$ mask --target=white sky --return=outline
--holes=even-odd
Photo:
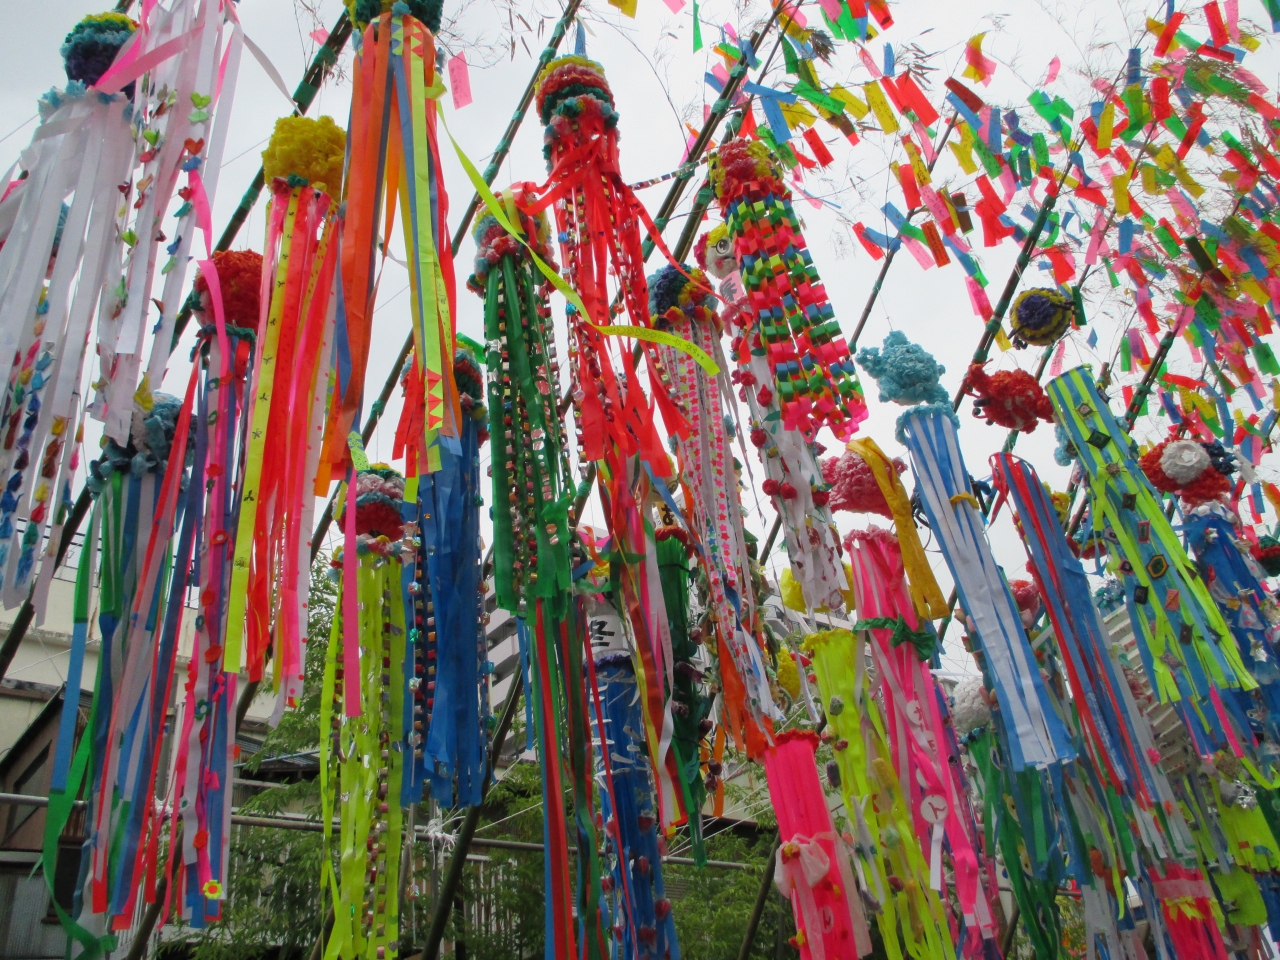
[[[1086,63],[1097,73],[1112,75],[1123,65],[1131,34],[1147,14],[1163,17],[1164,0],[1085,0],[1081,2],[1037,2],[1033,0],[902,0],[891,5],[898,24],[868,47],[880,63],[883,41],[939,52],[932,101],[940,104],[941,79],[961,71],[964,41],[988,29],[984,51],[1000,63],[995,80],[979,92],[989,102],[1018,106],[1042,79],[1053,56],[1062,58],[1061,76],[1048,90],[1078,107],[1091,99],[1079,70]],[[639,0],[637,18],[628,21],[601,0],[589,0],[587,54],[603,64],[618,101],[623,176],[631,183],[656,177],[677,167],[687,137],[677,114],[697,125],[715,94],[701,79],[715,59],[708,49],[727,20],[744,36],[769,7],[764,0],[707,0],[700,5],[708,50],[691,53],[691,4],[674,16],[662,0]],[[818,128],[836,156],[827,184],[810,179],[805,188],[838,204],[842,212],[815,209],[797,196],[812,254],[846,334],[852,332],[879,266],[856,243],[841,214],[890,233],[877,209],[888,197],[901,207],[900,190],[889,188],[888,147],[874,134],[853,148],[821,122]],[[860,345],[876,345],[893,328],[931,349],[948,370],[943,385],[955,391],[983,328],[970,309],[959,264],[923,271],[904,250],[891,270]],[[44,0],[39,15],[0,35],[0,170],[7,169],[31,137],[38,95],[65,80],[58,51],[63,36],[81,16],[103,10],[105,0]],[[524,36],[532,57],[517,39],[516,56],[470,72],[475,103],[457,112],[446,95],[449,124],[472,159],[482,169],[524,86],[560,8],[553,0],[516,0],[517,10],[535,27],[543,14],[543,32]],[[213,220],[219,232],[253,174],[273,123],[289,106],[253,59],[244,56]],[[308,35],[317,26],[285,0],[243,0],[239,11],[248,35],[264,50],[291,87],[300,77],[317,45]],[[409,327],[405,272],[388,261],[382,283],[367,381],[370,399],[383,382]],[[495,186],[545,179],[539,123],[527,119]],[[1006,431],[973,420],[965,403],[960,436],[971,474],[988,476],[987,457],[1002,445]],[[1017,448],[1057,490],[1066,487],[1066,471],[1053,463],[1053,428],[1043,424],[1033,435],[1021,437]],[[491,42],[506,29],[506,8],[489,0],[472,0],[459,26],[467,38]],[[462,288],[475,249],[468,239],[459,252],[458,331],[483,341],[481,301]],[[878,403],[874,382],[864,378],[872,415],[862,430],[893,454],[905,454],[893,439],[893,423],[901,409]],[[1012,577],[1021,575],[1026,558],[1005,514],[991,530],[996,553]],[[996,250],[977,249],[995,303],[1017,251],[1011,240]],[[818,67],[822,79],[861,82],[869,78],[851,45],[839,43],[833,67]],[[444,162],[454,225],[471,197],[469,185],[447,145]],[[351,87],[330,83],[322,89],[309,114],[328,113],[345,127]],[[1271,39],[1245,63],[1273,88],[1277,78],[1276,44]],[[1117,343],[1117,319],[1093,314],[1103,360],[1110,360]],[[258,204],[236,247],[262,248],[265,203]],[[369,450],[374,458],[390,458],[398,398]],[[1099,360],[1075,333],[1066,352],[1067,366]],[[995,356],[997,366],[1034,368],[1037,350]],[[330,26],[342,10],[338,0],[317,0],[319,21]],[[963,670],[970,661],[949,633],[947,666]],[[187,369],[176,361],[164,389],[180,393]],[[662,202],[668,183],[641,192],[651,212]],[[774,516],[759,517],[752,503],[748,522],[762,538]],[[1241,17],[1263,18],[1261,0],[1241,0]],[[932,554],[945,591],[951,583],[938,554]],[[1264,475],[1275,480],[1276,459],[1264,459]],[[954,162],[944,157],[938,172],[959,174]],[[1161,428],[1148,423],[1137,435],[1151,439]],[[683,221],[675,220],[666,237],[673,244]],[[485,51],[471,48],[468,59],[480,61]],[[657,254],[649,260],[650,272],[662,264]],[[803,8],[819,20],[816,2]],[[561,51],[572,51],[572,32]]]

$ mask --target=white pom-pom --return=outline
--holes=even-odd
[[[952,720],[957,736],[963,737],[975,730],[990,723],[991,715],[981,678],[969,678],[958,683],[952,694]]]
[[[1208,453],[1199,442],[1188,440],[1178,440],[1169,443],[1161,454],[1160,465],[1165,474],[1181,486],[1192,482],[1211,466],[1211,461]]]

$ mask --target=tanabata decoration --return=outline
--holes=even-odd
[[[113,93],[136,80],[135,108],[142,124],[138,178],[127,195],[133,219],[122,235],[128,248],[118,284],[118,262],[112,262],[107,295],[99,309],[97,338],[100,372],[89,414],[103,423],[104,434],[120,443],[127,442],[136,394],[144,399],[163,379],[172,346],[177,317],[183,305],[182,292],[198,234],[203,251],[202,270],[213,252],[211,209],[216,197],[244,38],[235,5],[184,1],[165,7],[159,4],[145,5],[137,39],[126,48],[94,86],[103,93]],[[152,333],[150,358],[142,355],[147,333]],[[175,193],[181,204],[166,221]],[[152,322],[147,314],[155,304],[160,315]]]
[[[1115,419],[1086,368],[1078,367],[1053,379],[1047,387],[1059,422],[1066,429],[1070,452],[1078,459],[1088,489],[1093,531],[1103,537],[1111,554],[1109,566],[1124,584],[1126,605],[1136,629],[1144,670],[1162,703],[1173,699],[1204,754],[1227,747],[1238,756],[1243,749],[1237,729],[1248,725],[1243,718],[1230,716],[1219,690],[1235,687],[1247,692],[1255,687],[1225,620],[1164,514],[1159,498],[1142,472],[1130,448],[1131,438]]]
[[[878,915],[877,924],[887,956],[897,960],[905,953],[913,958],[954,958],[955,950],[944,902],[930,885],[930,863],[915,829],[915,818],[895,769],[880,704],[868,689],[867,661],[863,639],[849,630],[835,629],[806,636],[803,647],[811,659],[811,682],[817,685],[827,720],[820,738],[833,747],[835,759],[826,765],[826,781],[841,793],[853,832],[846,842],[851,847],[862,892]]]
[[[985,521],[971,487],[956,435],[957,419],[937,378],[942,371],[930,355],[896,331],[886,338],[883,351],[863,350],[858,361],[880,382],[881,398],[912,406],[898,419],[898,430],[910,453],[922,506],[956,583],[961,605],[981,646],[984,670],[1000,702],[997,724],[1015,771],[1030,767],[1042,768],[1071,758],[1074,754],[1065,730],[1052,708],[1014,601],[986,538]]]
[[[195,928],[220,919],[228,881],[238,673],[224,669],[224,631],[225,599],[231,578],[239,497],[247,469],[248,398],[246,391],[255,356],[263,264],[258,254],[223,252],[203,265],[195,285],[200,325],[182,417],[190,419],[195,436],[195,456],[175,570],[175,586],[184,585],[189,568],[198,594],[194,638],[184,689],[185,696],[175,740],[172,798],[177,815],[172,818],[169,839],[170,875],[177,878],[166,894]]]
[[[709,164],[709,175],[740,269],[747,302],[748,325],[734,347],[741,366],[753,351],[763,351],[772,383],[759,385],[760,389],[776,393],[783,426],[811,440],[820,428],[828,425],[839,438],[848,439],[868,413],[854,363],[811,258],[779,166],[763,142],[739,138],[724,143]]]
[[[404,698],[408,688],[405,674],[409,584],[417,580],[418,542],[402,517],[405,478],[385,464],[369,464],[357,436],[352,435],[351,446],[355,483],[344,488],[337,520],[351,533],[330,563],[339,571],[341,587],[338,608],[355,607],[355,616],[334,615],[326,660],[320,704],[320,788],[326,855],[322,878],[334,902],[334,926],[326,948],[326,958],[392,958],[398,954],[399,875],[403,834],[402,780],[405,770]],[[332,835],[335,814],[341,824],[337,839]],[[336,841],[338,870],[329,850]]]
[[[51,529],[50,550],[54,549],[64,516],[82,409],[81,384],[87,340],[103,289],[117,280],[125,227],[118,186],[129,181],[136,159],[135,138],[143,117],[132,101],[133,89],[104,94],[94,87],[121,47],[131,40],[137,25],[123,14],[109,13],[84,18],[67,36],[61,49],[69,84],[49,91],[37,104],[41,122],[29,147],[18,158],[26,177],[6,184],[0,208],[6,226],[0,248],[0,382],[6,383],[0,442],[0,573],[0,600],[10,608],[26,598],[44,534]],[[38,623],[42,621],[53,565],[40,563],[50,571],[41,577],[35,599]],[[18,520],[28,521],[19,537]]]
[[[484,404],[484,375],[470,348],[459,348],[452,371],[460,394],[459,451],[446,446],[441,449],[439,469],[418,479],[416,519],[405,528],[422,532],[418,560],[422,576],[405,584],[414,609],[405,652],[405,748],[411,759],[406,769],[402,804],[408,806],[421,800],[423,782],[429,781],[433,797],[444,806],[480,804],[486,772],[489,714],[489,675],[493,666],[488,657],[484,607],[486,588],[482,575],[480,446],[488,439],[487,414]]]
[[[68,680],[80,690],[92,608],[97,610],[100,643],[91,712],[77,749],[79,697],[65,697],[50,786],[51,804],[44,840],[45,856],[53,858],[44,875],[52,885],[60,835],[81,789],[90,803],[77,890],[78,910],[69,915],[60,905],[56,911],[69,936],[81,942],[86,957],[113,946],[115,932],[128,927],[143,894],[153,901],[158,837],[163,830],[163,807],[155,798],[161,739],[165,731],[184,598],[185,568],[175,571],[170,540],[188,479],[185,454],[191,417],[180,417],[181,401],[166,394],[157,394],[149,410],[137,409],[131,440],[125,448],[107,440],[101,457],[88,465],[88,482],[96,497],[77,572]],[[106,932],[101,941],[88,932],[90,928]],[[164,590],[169,576],[176,582],[174,590]]]
[[[738,366],[730,376],[739,389],[739,398],[747,403],[750,419],[749,439],[759,452],[766,476],[761,489],[769,495],[782,521],[783,537],[789,560],[789,576],[799,587],[802,608],[841,611],[849,581],[840,557],[838,533],[829,508],[829,483],[820,465],[813,438],[787,426],[781,414],[781,395],[762,342],[755,342],[756,328],[734,256],[734,241],[723,223],[698,240],[697,259],[710,274],[721,280],[720,289],[727,302],[724,320],[735,328],[732,352]]]
[[[347,436],[357,426],[370,347],[379,249],[385,259],[387,238],[399,203],[408,266],[413,345],[411,377],[425,410],[408,445],[418,475],[439,467],[439,439],[455,444],[462,417],[452,371],[455,348],[455,286],[452,250],[447,231],[448,204],[436,134],[438,98],[445,90],[436,69],[435,31],[439,29],[442,0],[414,0],[410,3],[381,0],[347,0],[346,5],[356,29],[352,39],[356,46],[343,205],[345,209],[339,255],[342,306],[336,331],[338,370],[316,482],[317,495],[324,495],[330,483],[348,464]]]
[[[602,881],[613,919],[612,932],[615,943],[613,956],[628,960],[680,958],[671,901],[666,897],[651,770],[644,737],[639,694],[628,652],[593,649],[596,658],[592,705],[599,733],[596,769],[597,780],[602,783],[601,810],[610,856],[611,874]]]
[[[607,473],[616,485],[626,474],[625,459],[638,454],[659,479],[670,475],[670,465],[641,384],[629,344],[608,348],[613,335],[637,337],[642,353],[653,358],[660,334],[652,330],[638,223],[642,222],[656,235],[646,211],[622,178],[619,169],[617,115],[611,90],[600,65],[583,57],[567,56],[550,61],[539,77],[535,100],[544,131],[544,151],[551,175],[540,199],[527,194],[520,203],[526,213],[535,214],[553,203],[564,273],[587,313],[584,317],[570,304],[569,335],[573,409],[581,461],[607,461]],[[686,436],[690,428],[674,404],[655,364],[649,365],[649,379],[653,397],[669,435]],[[615,313],[628,315],[630,326],[610,326]],[[616,276],[616,290],[610,293],[609,275]],[[611,355],[616,356],[622,374],[617,374]]]
[[[779,842],[773,880],[780,893],[791,903],[797,929],[793,942],[803,960],[834,960],[841,957],[866,956],[872,951],[871,938],[851,862],[850,850],[843,837],[835,831],[816,769],[815,753],[819,740],[817,735],[807,731],[791,730],[778,734],[773,745],[766,751],[764,760],[770,798],[778,817]]]
[[[1052,422],[1052,407],[1045,392],[1036,377],[1020,369],[998,371],[989,375],[981,364],[972,364],[965,379],[965,392],[974,396],[973,414],[992,424],[1011,430],[1028,433],[1033,432],[1040,421]]]
[[[1157,491],[1177,494],[1189,508],[1224,499],[1231,490],[1230,474],[1235,470],[1230,456],[1218,441],[1208,443],[1178,436],[1172,436],[1141,455],[1138,462],[1146,477]]]
[[[1075,303],[1072,297],[1052,288],[1032,288],[1022,292],[1015,301],[1011,313],[1010,328],[1015,345],[1024,347],[1028,345],[1046,347],[1055,343],[1067,333],[1075,316]]]
[[[310,581],[311,536],[315,501],[310,484],[319,462],[334,334],[331,307],[337,251],[334,198],[340,194],[345,135],[329,117],[279,119],[263,156],[264,173],[272,193],[267,219],[264,308],[254,324],[259,344],[250,386],[247,473],[240,495],[232,575],[228,585],[224,663],[230,673],[246,667],[249,680],[261,680],[269,651],[272,664],[272,688],[276,695],[275,719],[300,696]]]

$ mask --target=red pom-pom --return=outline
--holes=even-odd
[[[888,518],[892,518],[892,513],[871,469],[863,459],[852,451],[846,451],[843,455],[821,461],[821,468],[825,482],[831,486],[829,505],[832,511],[846,511],[858,513],[872,513]],[[905,472],[906,464],[896,457],[891,463],[898,474]]]
[[[762,428],[753,428],[750,432],[750,439],[753,445],[758,448],[762,447],[767,443],[768,437],[767,432]]]
[[[403,535],[403,521],[398,509],[382,500],[356,506],[356,526],[357,534],[370,534],[376,536],[386,536],[392,540],[400,540]]]
[[[1231,485],[1229,478],[1212,466],[1205,467],[1192,481],[1182,483],[1167,474],[1162,466],[1162,457],[1167,447],[1179,438],[1171,437],[1154,447],[1140,457],[1139,465],[1153,486],[1161,492],[1179,494],[1189,507],[1219,500],[1223,496],[1229,493]]]
[[[824,506],[828,505],[831,495],[829,491],[821,490],[816,490],[812,491],[812,500],[816,506]]]
[[[797,490],[792,484],[785,482],[780,485],[779,493],[783,499],[794,499],[797,495]]]
[[[776,479],[768,478],[762,484],[762,489],[768,496],[775,496],[779,494],[782,485]]]
[[[1036,584],[1030,580],[1020,579],[1013,579],[1008,582],[1016,604],[1021,611],[1034,612],[1039,608],[1041,601],[1040,593]]]
[[[972,364],[966,379],[966,392],[975,397],[975,416],[984,417],[988,423],[1023,432],[1033,432],[1040,421],[1053,422],[1053,409],[1047,395],[1035,377],[1023,370],[1001,371],[989,376],[981,364]]]
[[[762,407],[767,407],[773,398],[773,394],[766,386],[757,393],[757,400]]]
[[[219,251],[214,254],[213,261],[217,270],[219,288],[225,322],[231,325],[256,329],[259,321],[260,307],[260,297],[263,262],[261,254],[249,250],[243,251]],[[194,285],[195,291],[207,300],[208,282],[202,274],[197,276]]]

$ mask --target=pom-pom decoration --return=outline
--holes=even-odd
[[[924,347],[909,341],[903,331],[892,331],[885,338],[881,348],[869,347],[859,351],[857,361],[870,376],[876,380],[880,390],[879,400],[912,408],[899,417],[896,435],[899,442],[904,442],[903,427],[906,420],[914,412],[935,411],[959,425],[946,390],[940,385],[940,377],[946,371]]]
[[[1015,345],[1047,347],[1062,338],[1068,332],[1075,315],[1074,299],[1053,288],[1033,288],[1023,291],[1015,300],[1011,313],[1010,327]]]
[[[340,197],[347,135],[328,115],[315,118],[290,116],[277,119],[267,147],[262,153],[264,178],[269,183],[278,178],[288,181],[290,187],[311,186],[316,192],[325,193],[334,198]]]
[[[991,721],[991,711],[986,690],[981,676],[962,679],[953,689],[950,697],[952,724],[958,736],[964,738],[973,732],[989,725]]]
[[[517,207],[517,217],[524,242],[509,235],[492,214],[486,213],[478,217],[472,229],[472,236],[477,248],[473,273],[467,280],[467,288],[483,298],[487,295],[487,277],[491,269],[497,266],[503,257],[512,257],[514,262],[527,261],[529,256],[525,243],[547,264],[554,267],[555,263],[551,248],[550,223],[544,211],[531,215],[525,213]]]
[[[1272,577],[1280,576],[1280,541],[1269,534],[1264,534],[1259,539],[1254,549],[1254,557],[1267,574]]]
[[[217,269],[219,292],[224,320],[227,324],[256,334],[260,318],[263,263],[263,255],[252,250],[236,251],[217,251],[212,258]],[[213,311],[209,290],[209,282],[201,272],[194,281],[194,290],[200,298],[206,325],[213,329]]]
[[[132,37],[137,29],[137,23],[122,13],[109,12],[87,16],[79,21],[65,37],[61,50],[67,79],[92,87],[108,71],[120,50]],[[132,83],[125,91],[132,97]]]
[[[891,509],[871,467],[863,457],[850,450],[838,457],[832,457],[821,461],[823,479],[830,487],[830,496],[827,505],[832,512],[870,513],[889,518],[893,516]],[[899,458],[892,458],[892,469],[899,475],[906,472],[906,463]]]
[[[989,375],[981,364],[972,364],[965,380],[965,392],[975,397],[974,416],[985,419],[987,423],[1022,432],[1033,432],[1041,421],[1052,422],[1052,406],[1043,388],[1035,377],[1023,370],[1000,371]]]
[[[848,440],[868,413],[851,355],[811,257],[788,190],[780,178],[780,167],[761,141],[738,138],[724,143],[710,162],[709,174],[728,232],[746,293],[748,324],[733,348],[740,366],[748,365],[751,351],[762,348],[785,428],[811,439],[822,426],[829,426],[838,437]]]
[[[379,17],[390,13],[412,16],[434,34],[439,32],[442,20],[443,0],[345,0],[345,5],[354,24],[362,30]]]
[[[1215,466],[1207,445],[1195,440],[1172,438],[1157,444],[1139,458],[1139,465],[1149,481],[1159,491],[1179,495],[1187,505],[1193,507],[1201,504],[1220,500],[1230,492],[1231,484],[1227,476]]]

